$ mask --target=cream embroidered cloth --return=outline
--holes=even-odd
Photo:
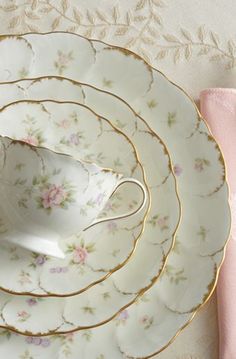
[[[32,31],[43,32],[60,30],[73,32],[131,49],[140,54],[155,67],[161,70],[171,79],[182,87],[197,100],[200,90],[209,87],[234,87],[236,76],[236,43],[235,22],[236,0],[176,0],[82,0],[0,0],[0,34],[21,33]],[[196,317],[188,328],[165,351],[158,355],[158,359],[218,359],[218,334],[215,299],[214,297]]]

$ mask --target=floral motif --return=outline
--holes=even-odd
[[[148,315],[145,315],[141,317],[139,321],[140,323],[144,328],[144,329],[148,329],[152,326],[154,318],[153,320],[153,317],[152,317]]]
[[[26,136],[22,137],[21,140],[34,146],[38,146],[42,145],[45,141],[44,137],[43,136],[43,132],[38,128],[33,127],[37,124],[37,119],[34,117],[30,115],[26,115],[26,117],[23,122],[24,123],[25,123],[27,127],[25,128]]]
[[[31,316],[31,314],[24,310],[21,311],[17,313],[18,321],[21,322],[26,322]]]
[[[81,308],[85,314],[89,314],[94,315],[96,310],[96,308],[94,307],[89,306],[85,306]]]
[[[42,191],[41,197],[39,199],[39,208],[43,207],[44,209],[48,209],[50,210],[56,207],[57,208],[65,208],[65,202],[67,201],[68,193],[67,193],[62,185],[58,185],[52,184],[48,186],[46,186],[46,189]]]
[[[177,270],[174,266],[170,265],[167,264],[164,271],[165,273],[169,278],[171,283],[173,283],[177,285],[180,283],[178,282],[186,281],[187,279],[187,278],[184,274],[184,269],[181,269]]]
[[[146,222],[152,225],[152,227],[154,227],[158,226],[161,231],[164,231],[169,229],[169,223],[168,225],[169,220],[169,216],[165,216],[159,217],[161,216],[157,214],[157,215],[152,216],[150,220],[149,220]]]
[[[56,61],[54,63],[55,68],[58,70],[59,75],[63,75],[64,71],[68,68],[69,63],[73,60],[74,60],[73,53],[73,51],[68,51],[70,52],[66,53],[60,50],[58,50],[57,53],[58,57]]]
[[[60,267],[62,266],[56,266],[58,267],[54,267],[50,268],[50,273],[53,274],[67,273],[69,270],[70,269],[66,266]]]
[[[205,241],[207,237],[208,230],[203,226],[200,226],[199,231],[198,230],[197,235],[202,239],[200,240]]]
[[[63,136],[60,141],[61,144],[69,146],[77,146],[81,144],[81,140],[85,138],[84,137],[83,132],[79,131],[76,132],[71,134],[67,137]]]
[[[152,99],[147,102],[147,106],[151,109],[155,108],[156,107],[158,103],[155,99]]]
[[[29,351],[30,350],[25,350],[24,353],[19,356],[19,359],[34,359],[34,358]]]
[[[26,300],[26,303],[30,306],[32,306],[30,307],[34,306],[38,304],[38,300],[35,298],[30,298]]]
[[[107,224],[107,228],[109,233],[115,234],[118,230],[118,227],[116,222],[114,221],[108,221]]]
[[[36,253],[32,253],[33,261],[28,265],[31,267],[35,268],[39,266],[42,266],[49,258],[48,256]]]
[[[204,171],[205,168],[210,166],[210,161],[206,159],[200,158],[196,158],[195,161],[194,168],[197,172],[201,173],[200,172]]]
[[[25,340],[27,344],[31,344],[45,348],[49,347],[51,343],[51,340],[49,338],[37,337],[26,337],[26,340]]]
[[[171,128],[175,123],[176,125],[177,120],[176,119],[176,112],[169,112],[168,115],[167,123],[169,128]]]
[[[72,254],[72,258],[71,263],[74,264],[84,265],[86,263],[89,253],[91,253],[95,251],[95,243],[91,243],[85,244],[84,240],[82,238],[79,244],[71,244],[67,246],[67,248],[66,253],[70,253]]]
[[[178,164],[175,164],[173,168],[174,173],[176,176],[180,176],[181,175],[183,171],[182,167]]]
[[[129,314],[127,310],[122,310],[124,311],[120,312],[116,318],[116,325],[125,325],[127,320],[128,320],[129,316]]]
[[[31,145],[36,146],[40,145],[40,142],[39,138],[33,136],[29,134],[28,133],[27,137],[22,138],[22,142],[23,141]]]
[[[24,190],[21,197],[18,201],[19,207],[27,208],[28,201],[32,196],[35,192],[39,192],[39,195],[34,197],[38,205],[38,208],[45,210],[46,213],[49,214],[54,210],[58,208],[67,209],[69,204],[73,203],[75,201],[73,197],[75,192],[74,191],[74,186],[70,184],[67,180],[63,179],[60,184],[56,184],[52,182],[54,177],[61,173],[61,169],[54,169],[51,174],[44,173],[43,175],[33,177],[31,186],[25,186],[26,180],[21,178],[17,178],[14,184],[17,185],[24,186]]]
[[[82,338],[83,338],[88,342],[91,340],[92,336],[92,331],[90,330],[84,330],[82,333]]]
[[[74,263],[84,264],[87,258],[88,254],[87,250],[85,250],[87,249],[79,246],[77,246],[74,251],[73,255],[73,259]]]
[[[103,86],[108,88],[111,89],[112,87],[112,83],[114,82],[105,78],[103,78]]]

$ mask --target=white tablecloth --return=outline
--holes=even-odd
[[[234,87],[236,78],[236,31],[235,24],[236,0],[100,0],[0,0],[0,34],[23,33],[31,31],[44,32],[57,30],[70,31],[113,44],[129,48],[140,54],[155,67],[162,71],[171,79],[183,88],[197,100],[201,89],[209,87]],[[216,308],[216,301],[213,297],[192,322],[165,351],[156,356],[161,359],[218,359],[218,334]]]

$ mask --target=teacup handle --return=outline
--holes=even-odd
[[[103,222],[116,220],[124,218],[129,217],[141,211],[144,207],[147,201],[148,196],[146,187],[138,180],[134,178],[122,178],[117,184],[117,185],[112,194],[110,197],[116,192],[119,187],[125,183],[133,183],[137,185],[141,190],[143,195],[143,198],[141,203],[138,208],[130,212],[125,213],[125,214],[114,217],[101,218],[101,219],[96,220],[90,225],[85,229],[87,229],[95,225],[99,224]]]

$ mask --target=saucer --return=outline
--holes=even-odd
[[[77,328],[93,326],[109,320],[123,308],[133,302],[146,286],[159,276],[165,261],[165,257],[172,245],[174,233],[179,220],[179,201],[176,193],[174,177],[171,172],[167,153],[157,136],[152,133],[141,119],[130,110],[125,104],[121,103],[122,120],[130,124],[130,132],[134,134],[131,141],[135,140],[135,147],[148,142],[150,146],[143,154],[145,170],[147,174],[147,183],[149,179],[152,204],[150,212],[152,216],[160,211],[155,224],[149,221],[147,229],[141,237],[141,243],[136,248],[135,255],[131,257],[124,271],[119,270],[120,274],[117,279],[107,278],[103,286],[97,285],[78,295],[71,298],[35,298],[33,306],[29,305],[31,299],[23,296],[15,297],[1,295],[0,299],[3,307],[2,316],[5,325],[21,332],[30,332],[35,335],[44,334],[54,331],[62,333],[77,329]],[[28,124],[23,121],[30,114],[34,119],[34,123],[30,128],[31,132],[39,131],[44,140],[40,145],[75,156],[87,151],[87,137],[90,133],[95,134],[88,125],[88,120],[85,127],[80,122],[85,115],[80,112],[77,117],[76,126],[84,133],[85,144],[82,139],[80,145],[73,146],[65,145],[65,140],[61,141],[61,136],[66,134],[65,130],[61,133],[58,127],[58,118],[67,119],[78,107],[84,109],[83,105],[79,106],[73,103],[60,103],[45,101],[39,103],[32,101],[21,101],[7,106],[0,111],[0,128],[2,134],[21,139],[26,139],[29,132]],[[40,287],[52,285],[50,273],[47,266],[42,268],[42,273],[40,277]],[[97,140],[97,149],[92,145],[93,153],[100,153],[99,149],[104,142],[101,137],[103,132],[110,139],[110,129],[100,126],[101,133]],[[137,260],[141,269],[148,259],[147,268],[149,272],[141,273],[134,281],[133,272],[137,273],[136,266]],[[126,163],[129,159],[123,143],[116,143],[112,137],[112,145],[117,150],[126,153]],[[159,160],[159,167],[152,171],[153,164],[150,156],[153,152]],[[159,227],[159,234],[150,241],[144,234],[156,233],[155,227]],[[129,220],[128,226],[134,229],[134,221]],[[60,279],[63,286],[65,278],[62,272]],[[118,108],[119,101],[114,100],[115,107]],[[166,220],[158,221],[159,217],[168,219],[168,225]],[[26,318],[22,320],[21,313],[25,313]],[[56,79],[55,89],[60,87]],[[42,314],[46,312],[51,313],[46,317]],[[114,159],[114,155],[111,150],[110,156]],[[69,134],[75,132],[70,128]],[[112,162],[105,164],[111,166]],[[165,205],[160,206],[165,200]],[[75,93],[78,93],[77,85]],[[80,315],[74,315],[79,311]],[[32,136],[31,142],[35,140]],[[92,158],[84,156],[85,159]],[[104,148],[104,158],[106,153]],[[135,167],[133,167],[133,177]],[[121,169],[123,174],[125,169]],[[127,239],[123,237],[126,243]],[[148,175],[152,175],[150,179]]]
[[[2,287],[8,291],[27,292],[48,295],[65,296],[81,292],[104,279],[127,262],[135,249],[136,243],[142,232],[148,207],[144,211],[133,216],[96,225],[83,232],[69,237],[65,241],[61,240],[60,246],[66,255],[65,259],[59,259],[28,251],[3,241],[0,242],[0,255],[4,271],[0,273]],[[127,176],[134,176],[145,183],[144,174],[133,145],[125,136],[108,122],[83,106],[72,104],[58,104],[49,102],[44,104],[30,103],[23,103],[10,106],[1,113],[2,134],[10,134],[33,145],[40,145],[47,144],[47,147],[55,151],[64,152],[71,155],[75,158],[93,161],[104,167],[111,167]],[[140,196],[140,191],[126,184],[123,189],[119,189],[111,198],[100,217],[118,215],[136,207]],[[21,192],[20,205],[26,207],[25,182],[21,164],[10,177],[17,178],[18,188],[23,183]],[[6,132],[3,128],[3,124],[6,120],[8,123]],[[1,229],[5,228],[2,220]],[[24,171],[29,167],[25,164]]]
[[[219,149],[200,116],[192,100],[180,89],[168,80],[159,72],[149,66],[138,56],[127,50],[107,45],[97,41],[90,41],[75,35],[64,33],[41,35],[32,34],[23,36],[32,45],[34,64],[28,71],[27,76],[58,75],[58,69],[54,66],[58,59],[58,52],[65,48],[73,54],[66,64],[62,75],[83,81],[121,96],[135,108],[165,141],[171,153],[183,209],[182,220],[178,231],[177,244],[169,256],[165,272],[160,280],[134,305],[120,313],[113,321],[98,328],[75,333],[69,343],[65,335],[63,344],[59,336],[53,337],[52,341],[48,338],[45,356],[53,350],[55,341],[62,351],[64,343],[70,347],[71,357],[96,358],[96,356],[117,358],[132,357],[138,358],[150,356],[163,350],[176,335],[182,330],[211,295],[215,286],[219,269],[223,260],[225,245],[229,234],[230,220],[228,201],[228,190],[225,178],[224,163]],[[75,73],[74,52],[76,60],[80,54],[80,63],[85,63],[86,57],[90,59],[84,68],[79,67],[79,74]],[[8,80],[15,80],[20,78],[12,67]],[[90,88],[86,97],[94,104],[94,91]],[[13,335],[10,343],[25,343],[23,338],[19,339]],[[33,338],[27,338],[30,351],[34,346]],[[49,50],[48,56],[43,58],[46,46]],[[97,105],[106,110],[101,99]],[[104,93],[104,98],[111,95]],[[115,279],[119,272],[113,275]]]

